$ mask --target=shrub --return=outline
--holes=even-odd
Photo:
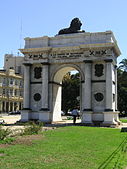
[[[8,136],[9,138],[10,133],[11,135],[11,130],[8,128],[4,129],[1,125],[0,128],[0,140],[5,140]]]
[[[21,135],[27,135],[38,134],[42,129],[43,123],[42,122],[38,122],[37,124],[33,121],[31,121],[27,123],[24,130],[22,131]]]

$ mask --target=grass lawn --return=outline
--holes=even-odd
[[[120,118],[120,121],[124,123],[127,123],[127,118]]]
[[[0,148],[0,169],[58,169],[100,169],[104,168],[111,169],[115,166],[115,169],[122,166],[127,163],[123,163],[127,160],[126,154],[127,156],[127,140],[124,144],[124,152],[117,151],[117,153],[115,153],[119,146],[127,137],[127,133],[121,133],[119,129],[103,128],[90,127],[76,126],[68,127],[59,128],[55,130],[49,130],[44,132],[44,136],[41,140],[37,140],[31,145],[19,144],[10,146],[6,148]]]

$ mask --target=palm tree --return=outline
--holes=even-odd
[[[127,71],[127,59],[123,59],[120,63],[121,65],[118,67],[121,69],[125,71],[126,73]]]

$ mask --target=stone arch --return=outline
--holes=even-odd
[[[59,66],[57,66],[57,67],[53,72],[51,75],[51,81],[57,81],[56,76],[57,78],[57,73],[61,70],[65,69],[65,68],[69,70],[65,70],[68,72],[71,71],[72,70],[76,70],[80,73],[81,79],[81,81],[85,81],[85,77],[84,73],[81,68],[81,67],[75,64],[63,64]],[[69,69],[70,67],[70,70]]]
[[[52,102],[51,108],[52,106],[52,120],[55,121],[60,121],[61,119],[61,98],[62,92],[61,94],[62,90],[62,80],[65,74],[66,75],[69,71],[76,70],[80,73],[81,81],[84,80],[84,75],[80,67],[75,64],[64,64],[62,65],[57,67],[53,73],[52,72],[52,77],[51,79],[53,83],[52,90],[52,99],[51,104]],[[80,107],[82,103],[82,99],[80,105]],[[81,84],[80,86],[80,91],[81,89]]]
[[[53,37],[47,37],[47,36],[36,38],[25,38],[25,45],[24,49],[20,49],[25,56],[24,61],[24,97],[22,115],[21,121],[27,121],[33,119],[39,120],[45,122],[50,122],[58,120],[52,116],[54,100],[53,99],[57,99],[56,95],[52,94],[54,89],[56,93],[60,88],[64,72],[68,72],[74,68],[80,72],[81,78],[81,92],[82,108],[81,106],[82,114],[82,123],[89,125],[98,124],[106,126],[115,125],[119,124],[118,114],[117,107],[117,72],[116,63],[117,57],[121,54],[117,44],[114,35],[110,30],[105,32],[89,33],[77,33],[65,35],[57,35]],[[38,109],[34,109],[32,105],[35,105],[36,100],[32,100],[31,97],[34,93],[34,88],[38,97],[38,93],[41,95],[39,104]],[[33,76],[34,74],[32,67],[36,65],[40,65],[40,68],[35,71],[36,75],[37,76]]]

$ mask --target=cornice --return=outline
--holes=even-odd
[[[19,49],[23,54],[34,53],[46,53],[59,52],[57,53],[68,51],[79,51],[77,50],[81,51],[80,50],[84,51],[89,49],[90,50],[100,48],[98,49],[104,48],[108,48],[113,49],[117,57],[118,56],[121,54],[121,53],[118,47],[117,43],[100,43],[96,44],[84,44],[76,46],[59,47],[51,47],[35,48],[31,48]]]

